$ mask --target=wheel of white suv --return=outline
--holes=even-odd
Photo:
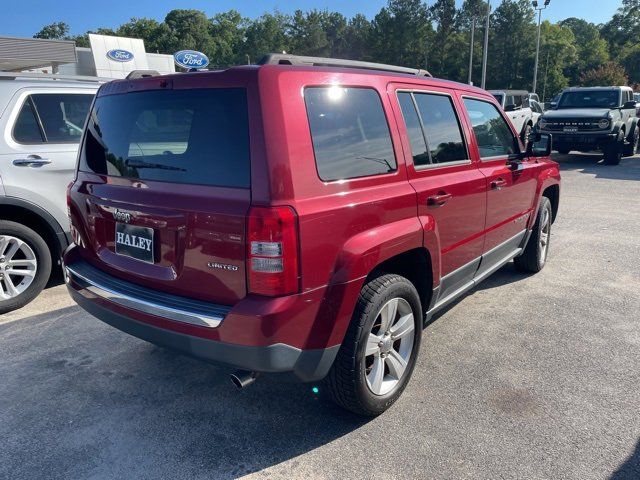
[[[530,124],[526,124],[522,132],[521,137],[522,141],[526,147],[532,132],[532,127]]]
[[[43,238],[30,228],[15,222],[0,220],[0,314],[9,312],[22,307],[35,298],[42,290],[48,281],[52,266],[51,254]]]
[[[533,230],[523,253],[514,259],[516,269],[523,272],[537,273],[545,266],[549,249],[552,220],[552,210],[550,200],[546,197],[541,197],[536,220]]]
[[[373,416],[379,415],[391,406],[401,394],[410,379],[419,350],[423,323],[421,305],[418,293],[410,281],[399,275],[385,274],[370,280],[362,288],[352,320],[339,352],[325,382],[329,397],[339,405],[360,415]]]
[[[616,140],[616,141],[608,143],[603,149],[604,155],[604,164],[609,165],[618,165],[620,162],[623,154],[624,144],[624,132],[620,131]]]
[[[633,156],[638,150],[640,139],[640,127],[636,127],[634,130],[632,137],[631,135],[631,140],[628,144],[624,146],[624,156]]]

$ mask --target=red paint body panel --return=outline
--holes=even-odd
[[[94,299],[109,309],[166,330],[240,345],[265,346],[282,343],[302,349],[319,349],[341,344],[365,278],[379,263],[410,250],[425,248],[431,258],[433,286],[438,286],[442,277],[481,256],[484,252],[531,224],[543,188],[560,183],[557,165],[549,160],[524,160],[516,172],[506,167],[506,158],[481,163],[471,125],[459,96],[468,93],[498,104],[487,92],[460,84],[433,79],[336,68],[265,66],[233,68],[222,72],[184,74],[127,81],[115,81],[102,88],[100,95],[164,88],[179,89],[229,87],[246,87],[250,122],[251,189],[241,189],[135,181],[80,172],[69,194],[72,222],[87,244],[68,253],[67,263],[79,257],[111,275],[148,288],[231,307],[230,312],[217,328],[200,327],[152,316]],[[379,94],[389,127],[398,169],[392,173],[343,181],[325,182],[318,177],[303,94],[304,87],[334,84],[373,88]],[[251,206],[284,206],[294,208],[298,218],[300,293],[271,299],[246,292],[246,214]],[[469,164],[419,170],[414,167],[395,90],[399,88],[435,90],[451,95],[459,115],[470,158]],[[155,264],[146,264],[114,253],[114,212],[116,208],[133,212],[134,224],[154,228],[160,251]],[[445,191],[453,196],[443,207],[427,206],[427,197]],[[238,266],[235,271],[209,269],[209,261]],[[500,176],[508,184],[499,191],[491,191],[491,182]]]

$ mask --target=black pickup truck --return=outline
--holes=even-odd
[[[600,150],[604,153],[604,164],[615,165],[619,164],[622,156],[631,156],[637,152],[640,134],[638,123],[640,119],[636,115],[636,103],[633,99],[633,90],[626,86],[614,86],[612,87],[573,87],[563,91],[554,109],[546,111],[540,119],[537,128],[538,132],[552,134],[554,149],[563,154],[573,150],[586,151]]]

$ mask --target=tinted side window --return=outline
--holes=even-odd
[[[93,95],[87,94],[33,94],[31,97],[44,128],[45,138],[48,143],[54,143],[79,142],[81,137],[86,117],[89,110]]]
[[[517,152],[516,148],[517,142],[510,128],[493,104],[483,101],[473,99],[465,98],[464,103],[468,111],[478,145],[481,158],[486,158],[509,155]]]
[[[17,142],[30,144],[43,142],[42,134],[32,107],[30,99],[27,98],[22,107],[13,128],[13,137]]]
[[[464,160],[468,158],[457,116],[450,97],[444,95],[415,93],[414,97],[424,126],[426,138],[432,162],[437,163],[444,163],[454,161]]]
[[[388,173],[397,169],[389,129],[380,98],[375,90],[367,88],[345,88],[333,86],[306,88],[304,94],[310,129],[318,173],[320,178],[325,181],[345,179]]]
[[[510,105],[514,105],[516,109],[522,107],[522,97],[518,95],[508,95],[506,98],[505,107],[509,106]]]
[[[399,92],[398,99],[402,112],[406,127],[407,134],[409,138],[413,159],[414,165],[418,166],[431,163],[430,161],[420,120],[414,103],[412,94],[407,92]]]

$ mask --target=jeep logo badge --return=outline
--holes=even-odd
[[[121,210],[117,209],[113,212],[113,216],[116,221],[124,222],[125,223],[129,223],[131,219],[131,214],[127,212],[119,211]]]

